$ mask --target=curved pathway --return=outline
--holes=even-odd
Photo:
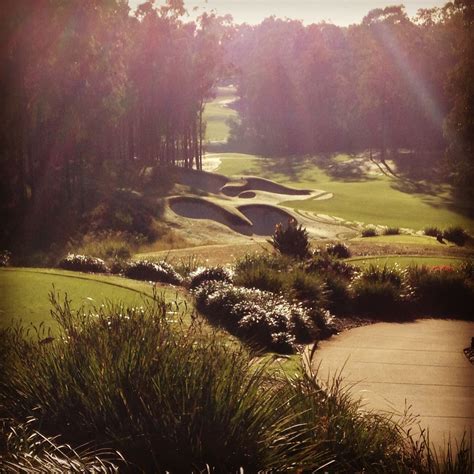
[[[448,438],[460,440],[465,430],[474,434],[474,367],[463,354],[463,349],[469,346],[474,333],[474,323],[463,321],[424,319],[409,323],[381,323],[349,330],[321,343],[313,359],[314,366],[319,368],[319,378],[324,381],[330,376],[341,371],[344,384],[348,386],[355,397],[362,399],[365,408],[403,414],[406,407],[410,407],[410,414],[418,415],[421,428],[429,429],[429,440],[438,449],[442,449]]]

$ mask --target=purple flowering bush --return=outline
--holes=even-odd
[[[209,318],[222,325],[231,332],[251,343],[263,348],[285,353],[294,351],[296,343],[310,340],[314,327],[307,310],[300,304],[290,303],[281,295],[256,289],[239,287],[224,282],[208,281],[197,287],[194,292],[198,309]]]
[[[231,271],[226,268],[219,266],[212,267],[199,267],[195,270],[189,274],[189,284],[190,288],[195,288],[201,284],[206,281],[219,281],[223,282],[232,283],[233,276]]]
[[[105,273],[109,271],[108,267],[102,259],[95,257],[85,255],[73,254],[70,253],[64,258],[59,262],[58,266],[63,269],[67,270],[76,271],[88,272],[95,273]]]
[[[181,284],[183,279],[176,271],[172,265],[164,261],[156,262],[145,260],[139,260],[137,261],[133,261],[128,264],[124,272],[125,276],[132,279],[166,283],[177,285]]]

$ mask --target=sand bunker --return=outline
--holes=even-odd
[[[262,191],[279,194],[288,195],[304,195],[309,196],[312,191],[310,190],[301,190],[289,187],[264,178],[255,177],[249,176],[251,177],[243,177],[237,182],[230,182],[222,187],[221,192],[226,195],[234,197],[240,195],[242,192],[251,190],[254,191]]]
[[[253,234],[263,236],[269,236],[273,234],[275,229],[275,226],[280,223],[286,225],[290,219],[295,217],[291,213],[275,206],[262,204],[249,204],[247,205],[238,206],[238,210],[248,218],[253,224],[252,228]]]
[[[288,220],[294,217],[291,213],[272,205],[260,204],[251,204],[239,206],[236,208],[228,208],[211,201],[201,198],[189,196],[179,196],[168,199],[170,208],[173,212],[183,217],[194,219],[205,219],[212,220],[227,226],[233,230],[242,234],[248,235],[269,236],[273,234],[275,227],[278,223],[287,224]]]
[[[276,225],[280,223],[286,225],[289,219],[297,217],[297,221],[306,227],[312,236],[322,238],[331,238],[341,233],[356,232],[345,224],[335,219],[326,219],[311,213],[298,212],[281,205],[285,201],[330,199],[334,195],[322,190],[316,190],[296,189],[262,178],[251,176],[246,176],[239,178],[228,178],[220,174],[188,169],[180,169],[176,172],[179,183],[210,193],[206,198],[199,197],[192,195],[172,197],[168,199],[169,209],[179,216],[190,219],[203,220],[202,226],[196,223],[204,231],[209,227],[209,236],[225,232],[221,225],[243,236],[267,237],[273,235]]]
[[[233,209],[229,209],[223,206],[202,198],[187,196],[171,197],[167,200],[172,211],[181,216],[194,219],[210,219],[230,227],[234,230],[249,235],[252,233],[250,229],[253,225],[247,218],[238,211]]]

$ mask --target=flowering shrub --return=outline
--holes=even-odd
[[[309,244],[308,231],[300,224],[299,226],[295,219],[290,219],[287,226],[285,228],[281,223],[276,225],[274,233],[270,242],[273,247],[282,254],[299,258],[305,258],[309,253],[310,246]]]
[[[351,254],[349,247],[343,243],[337,243],[333,244],[330,244],[326,246],[326,250],[328,254],[333,256],[337,258],[348,258],[352,255]]]
[[[212,267],[199,267],[194,271],[189,274],[189,280],[191,288],[195,288],[205,281],[218,281],[230,283],[232,282],[232,275],[231,271],[225,268],[218,266]]]
[[[301,339],[309,339],[313,326],[306,310],[302,305],[289,303],[283,296],[264,291],[239,287],[226,283],[213,281],[215,282],[206,282],[196,288],[194,292],[198,309],[211,318],[239,336],[264,348],[281,352],[290,352],[294,350],[295,343]]]
[[[88,272],[97,273],[103,273],[108,272],[108,268],[103,260],[99,258],[85,255],[69,254],[59,262],[59,267],[67,270]]]
[[[182,278],[169,263],[162,261],[156,263],[147,260],[131,261],[127,266],[124,273],[126,277],[139,280],[141,280],[168,283],[178,285],[182,283]]]
[[[9,266],[11,257],[11,253],[7,250],[2,250],[4,251],[0,251],[0,267],[4,267]]]

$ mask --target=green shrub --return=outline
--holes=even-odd
[[[269,241],[274,248],[283,255],[299,258],[304,258],[309,255],[310,245],[307,230],[300,224],[299,226],[295,219],[290,219],[286,227],[281,224],[277,224],[271,241]]]
[[[169,263],[164,261],[154,262],[146,260],[139,260],[128,263],[124,273],[129,278],[140,280],[158,282],[180,285],[182,282],[182,278]]]
[[[297,299],[307,306],[314,308],[324,307],[327,302],[326,293],[326,289],[324,281],[319,275],[312,274],[300,269],[296,269],[289,274],[291,288],[289,289]]]
[[[125,260],[129,259],[138,247],[146,241],[143,236],[134,235],[124,232],[111,232],[101,232],[97,234],[88,234],[83,237],[82,242],[78,245],[71,245],[75,253],[85,254],[104,259],[105,261],[116,260]]]
[[[372,227],[368,227],[368,228],[363,229],[361,233],[362,237],[374,237],[378,235],[376,229]]]
[[[69,254],[59,262],[58,266],[63,269],[67,270],[87,272],[96,273],[104,273],[108,272],[108,268],[103,260],[99,258],[83,255]]]
[[[189,274],[189,284],[190,288],[194,288],[198,286],[202,283],[206,281],[219,281],[223,282],[232,283],[232,273],[227,269],[220,266],[215,266],[213,267],[202,267],[198,268],[194,271]]]
[[[349,263],[337,259],[325,252],[319,252],[314,253],[310,260],[306,263],[306,270],[311,273],[318,273],[324,277],[330,273],[344,278],[349,279],[359,271],[357,267]]]
[[[443,233],[439,228],[434,226],[429,226],[431,227],[426,227],[424,230],[424,234],[427,236],[435,237],[437,238],[442,236],[443,234]]]
[[[231,332],[251,343],[263,348],[285,353],[294,351],[297,333],[301,335],[304,329],[309,340],[312,325],[307,312],[301,305],[289,303],[280,295],[276,295],[270,292],[234,286],[227,282],[205,282],[194,291],[198,309],[211,320],[222,325]]]
[[[330,244],[326,246],[326,250],[328,254],[334,256],[334,257],[342,259],[351,257],[351,252],[349,248],[346,244],[340,243],[336,243],[334,244]]]
[[[242,286],[248,288],[253,288],[274,293],[278,293],[284,291],[287,277],[286,273],[276,269],[268,268],[263,265],[259,265],[244,272],[237,272],[233,282],[238,286]]]
[[[462,269],[457,270],[449,267],[438,267],[430,268],[421,266],[413,266],[408,268],[408,282],[411,288],[413,298],[416,304],[417,311],[429,315],[438,315],[463,317],[472,320],[474,317],[474,282],[466,276]]]
[[[399,235],[400,233],[400,229],[397,227],[389,227],[385,229],[384,228],[383,234],[388,236],[393,235]]]
[[[126,189],[119,189],[107,196],[102,203],[92,210],[85,218],[87,230],[94,233],[98,233],[106,231],[124,232],[144,236],[147,241],[151,242],[156,239],[157,235],[154,223],[154,219],[159,214],[160,210],[156,201],[151,201],[141,194],[132,190]]]
[[[467,241],[469,237],[465,230],[458,226],[453,226],[446,229],[442,234],[443,238],[450,242],[454,243],[459,246],[464,246]]]
[[[369,266],[360,272],[358,278],[370,282],[379,282],[383,283],[387,282],[393,285],[397,288],[402,288],[406,275],[406,271],[401,269],[397,264],[390,266],[386,264],[382,266],[371,264]]]
[[[373,281],[360,279],[352,284],[353,294],[353,306],[356,312],[373,316],[383,319],[394,316],[396,312],[400,310],[401,297],[400,293],[400,289],[389,281]]]
[[[325,279],[325,284],[327,291],[327,307],[331,313],[338,314],[342,314],[347,313],[350,307],[351,295],[348,280],[336,274],[328,273]]]

